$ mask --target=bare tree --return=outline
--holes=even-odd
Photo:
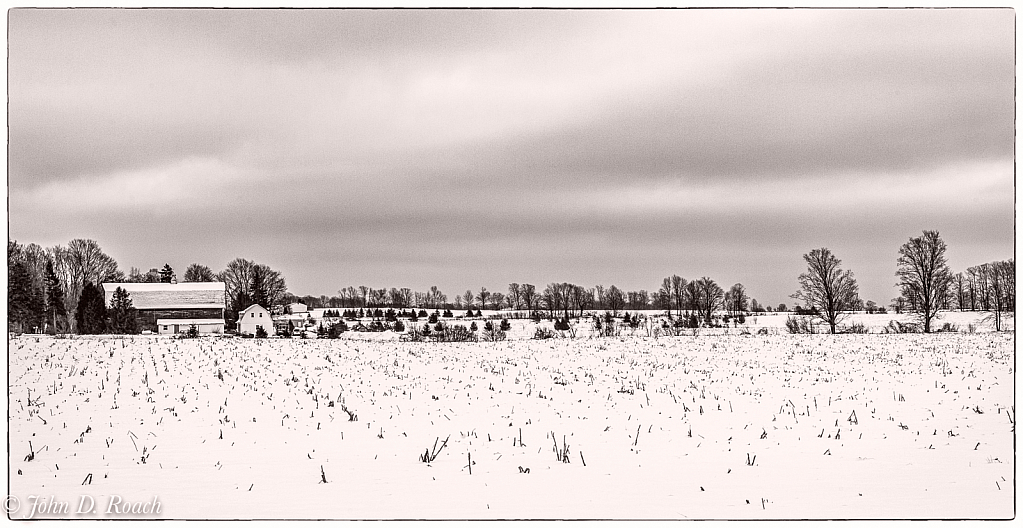
[[[722,306],[724,295],[723,289],[712,279],[705,276],[695,282],[699,295],[698,308],[708,326],[712,320],[713,312]]]
[[[524,305],[527,310],[531,312],[534,308],[536,299],[536,295],[535,286],[531,284],[522,284],[520,287],[520,292],[519,296],[523,305]]]
[[[498,292],[494,292],[490,294],[492,305],[495,310],[501,310],[505,305],[506,301],[505,294]]]
[[[749,302],[749,298],[744,287],[741,283],[737,283],[730,288],[725,297],[725,305],[730,315],[734,317],[744,313],[748,310]]]
[[[581,286],[575,285],[572,288],[571,294],[573,307],[579,312],[579,317],[582,317],[586,309],[591,308],[594,302],[594,288],[587,289]]]
[[[387,292],[386,288],[382,288],[378,289],[374,288],[369,288],[368,293],[368,301],[367,306],[378,307],[385,306],[387,299]]]
[[[640,290],[638,291],[630,291],[626,293],[628,310],[646,310],[649,306],[649,297],[646,290]]]
[[[655,296],[655,308],[667,311],[668,314],[671,315],[671,311],[674,307],[673,300],[671,293],[670,277],[663,279],[660,287]]]
[[[187,268],[183,277],[183,282],[212,282],[216,281],[216,277],[213,271],[205,265],[194,263]]]
[[[480,301],[481,309],[486,309],[486,305],[488,300],[490,296],[490,292],[488,291],[486,287],[481,287],[478,296],[477,294],[477,299]]]
[[[33,289],[45,291],[45,284],[46,270],[50,257],[46,250],[37,244],[29,243],[21,249],[22,261],[28,271],[31,278],[31,284]]]
[[[806,308],[816,308],[825,322],[829,325],[831,333],[836,333],[836,326],[858,302],[858,285],[851,271],[840,269],[841,261],[827,248],[813,249],[802,257],[807,262],[807,271],[799,276],[800,289],[790,297],[801,300]]]
[[[232,310],[238,311],[243,310],[248,306],[241,306],[247,304],[251,301],[251,295],[250,288],[252,280],[252,271],[255,263],[243,258],[237,258],[228,263],[225,269],[219,275],[220,280],[225,283],[225,290],[226,300]]]
[[[1002,274],[1006,273],[1005,269],[1004,262],[994,262],[989,264],[989,274],[993,300],[992,305],[995,316],[995,327],[996,331],[1002,331],[1002,312],[1004,308],[1005,299],[1004,290],[1006,282]]]
[[[447,300],[445,295],[441,292],[437,286],[431,286],[428,293],[429,302],[432,308],[439,308]]]
[[[510,283],[508,286],[507,301],[509,305],[513,310],[517,310],[521,309],[520,286],[518,283]]]
[[[545,289],[542,297],[547,308],[551,312],[552,318],[558,312],[562,312],[564,318],[568,318],[571,307],[571,292],[574,285],[567,283],[549,283]]]
[[[675,306],[678,311],[678,315],[681,316],[685,303],[685,293],[687,284],[687,280],[678,275],[673,275],[669,278],[671,282],[670,287],[671,295]]]
[[[907,300],[922,323],[924,332],[930,333],[932,320],[936,318],[943,301],[948,292],[952,276],[945,257],[947,247],[937,231],[924,231],[922,236],[912,238],[899,249],[897,276],[903,297]]]
[[[1014,259],[1010,259],[1003,261],[998,261],[995,265],[1000,267],[999,276],[1002,282],[1001,291],[1004,297],[1003,306],[1007,311],[1013,311],[1015,307],[1015,274]]]
[[[597,309],[606,309],[605,301],[605,297],[606,289],[603,285],[598,285],[594,288],[595,292],[595,296],[594,301]]]
[[[225,283],[225,293],[230,309],[235,312],[243,310],[251,303],[256,303],[257,294],[260,302],[266,303],[268,309],[280,303],[287,292],[286,283],[281,273],[264,264],[259,264],[243,258],[237,258],[228,264],[226,269],[221,272],[218,276],[221,281]],[[252,287],[254,280],[258,278],[259,292],[253,292]]]
[[[952,283],[955,294],[956,304],[956,308],[960,311],[966,311],[967,295],[967,282],[963,272],[954,274]]]
[[[607,309],[609,309],[614,317],[618,317],[618,312],[622,310],[626,303],[626,298],[624,292],[614,285],[611,285],[605,292],[604,297],[604,301]]]
[[[97,285],[122,279],[124,274],[119,271],[115,260],[103,252],[94,240],[76,239],[70,242],[66,248],[59,246],[50,249],[49,252],[54,264],[54,270],[63,288],[66,313],[71,314],[76,313],[79,300],[86,281]]]
[[[700,288],[699,280],[694,280],[685,285],[684,304],[687,317],[690,313],[699,313],[701,304],[702,292]]]
[[[465,304],[467,310],[471,308],[475,297],[472,290],[466,290],[463,296],[463,301]]]

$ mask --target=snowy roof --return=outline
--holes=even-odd
[[[196,282],[194,283],[103,283],[102,287],[105,293],[106,305],[110,305],[115,290],[119,287],[128,292],[134,308],[141,309],[184,309],[225,308],[225,284],[221,282]]]
[[[286,314],[276,315],[272,317],[275,321],[306,321],[308,314],[304,312],[299,314]]]
[[[144,291],[226,291],[226,287],[224,282],[183,282],[179,283],[103,283],[104,290],[112,291],[118,287],[122,288],[129,292]]]
[[[256,311],[261,311],[269,313],[265,308],[258,304],[252,304],[247,308],[242,311],[239,315],[239,320],[246,314]]]

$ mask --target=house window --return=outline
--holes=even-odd
[[[261,318],[262,317],[262,313],[259,313],[259,317]]]
[[[168,330],[168,326],[167,325],[163,325],[163,330],[166,331]]]

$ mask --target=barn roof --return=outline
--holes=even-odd
[[[125,289],[129,294],[134,308],[141,309],[181,309],[224,308],[226,303],[225,298],[225,284],[221,282],[189,282],[176,284],[162,283],[106,283],[102,285],[105,295],[106,305],[110,305],[114,291],[119,287]]]
[[[269,315],[269,311],[265,309],[265,308],[258,304],[253,304],[239,313],[239,320],[247,314],[251,312],[260,311],[267,312]]]

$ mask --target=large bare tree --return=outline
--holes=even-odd
[[[118,265],[114,259],[103,252],[95,240],[76,239],[69,242],[68,247],[56,246],[48,250],[54,265],[54,271],[61,283],[64,293],[64,298],[66,313],[71,314],[76,313],[79,300],[86,282],[90,282],[96,285],[123,279],[123,274],[118,269]]]
[[[618,312],[622,310],[626,303],[626,296],[624,292],[615,285],[611,285],[604,293],[604,303],[606,308],[611,311],[614,317],[618,317]]]
[[[744,287],[740,282],[731,287],[725,295],[725,307],[731,316],[736,317],[747,312],[749,305],[749,298]]]
[[[801,300],[807,309],[816,308],[821,317],[829,326],[831,333],[836,333],[836,327],[858,303],[858,286],[852,271],[841,269],[841,261],[827,248],[819,248],[802,255],[807,264],[807,271],[799,276],[800,289],[792,297]]]
[[[225,285],[225,293],[229,311],[235,314],[258,300],[260,304],[265,303],[268,310],[279,304],[287,292],[286,283],[281,273],[264,264],[259,264],[243,258],[237,258],[227,264],[226,268],[218,276]],[[259,292],[253,291],[253,281],[258,278]]]
[[[697,305],[699,311],[704,319],[705,323],[709,326],[713,316],[713,312],[722,306],[724,295],[723,289],[712,279],[705,276],[698,280],[694,281],[699,297]]]
[[[477,298],[480,302],[480,309],[486,309],[487,302],[490,296],[490,292],[488,291],[486,287],[481,287]]]
[[[517,283],[511,283],[508,285],[507,302],[511,309],[516,310],[522,309],[521,308],[520,285]]]
[[[534,285],[526,283],[520,286],[520,292],[519,296],[523,305],[530,312],[534,309],[536,300],[536,291]]]
[[[212,282],[216,281],[216,277],[213,271],[207,266],[197,263],[193,263],[187,268],[183,277],[183,282]]]
[[[899,252],[897,275],[902,295],[911,306],[922,324],[925,333],[930,333],[932,322],[936,317],[948,294],[952,276],[945,257],[947,247],[937,231],[924,231],[922,236],[912,238],[900,247]]]
[[[225,292],[227,304],[232,311],[240,311],[245,309],[251,301],[251,292],[252,272],[255,262],[242,258],[237,258],[228,263],[227,267],[218,275],[219,279],[225,283]]]

